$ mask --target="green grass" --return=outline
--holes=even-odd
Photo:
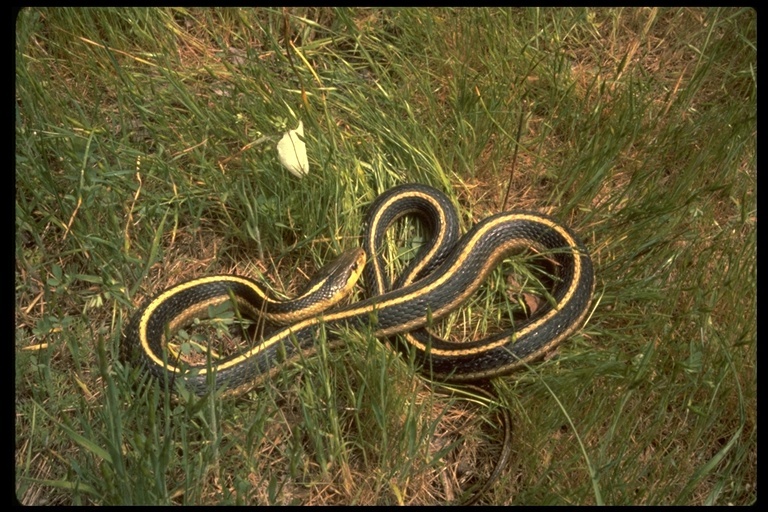
[[[363,333],[345,333],[343,346],[332,350],[320,338],[318,355],[283,369],[270,385],[236,399],[177,397],[118,358],[121,331],[141,300],[187,277],[233,272],[264,277],[289,294],[335,254],[357,245],[366,206],[384,189],[408,181],[435,185],[456,200],[464,227],[504,208],[538,209],[566,221],[584,238],[596,262],[597,292],[588,325],[548,359],[494,384],[513,415],[513,459],[482,502],[500,504],[749,504],[756,500],[756,12],[746,9],[580,9],[346,10],[305,8],[282,10],[218,9],[25,9],[16,22],[16,493],[24,504],[433,504],[453,501],[490,471],[499,452],[495,410],[471,398],[434,393],[409,364]],[[280,167],[274,145],[300,119],[304,123],[311,173],[300,181]],[[482,298],[448,324],[456,331],[499,321]]]

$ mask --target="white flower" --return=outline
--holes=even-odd
[[[302,121],[300,121],[297,129],[286,132],[278,143],[277,148],[278,157],[281,164],[296,177],[301,178],[309,173],[309,165],[306,150],[306,145],[302,139],[304,134]]]

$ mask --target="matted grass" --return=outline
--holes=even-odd
[[[756,500],[756,13],[748,9],[175,9],[24,9],[16,22],[16,493],[23,504],[430,504],[451,502],[490,473],[500,449],[496,410],[472,397],[434,393],[409,363],[363,333],[345,333],[343,346],[331,351],[321,337],[318,354],[284,369],[271,384],[235,399],[176,397],[118,358],[121,331],[140,301],[188,277],[234,272],[267,278],[280,292],[293,293],[332,255],[357,245],[365,209],[377,194],[398,183],[419,182],[439,187],[455,199],[464,227],[502,209],[525,208],[550,213],[572,226],[586,240],[595,261],[598,292],[586,327],[544,361],[494,383],[514,420],[512,461],[481,502],[498,504],[748,504]],[[312,172],[299,180],[280,167],[274,145],[302,120]],[[456,334],[506,321],[480,299],[443,326]],[[498,272],[495,296],[517,293]]]

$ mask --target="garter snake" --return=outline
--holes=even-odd
[[[340,328],[364,330],[381,339],[402,335],[397,346],[411,353],[427,378],[448,383],[480,382],[509,373],[544,355],[577,330],[586,317],[594,289],[592,262],[583,244],[570,229],[547,215],[525,211],[502,212],[482,220],[460,237],[458,217],[448,198],[434,189],[419,185],[402,185],[386,192],[374,200],[366,218],[363,249],[345,254],[350,270],[347,274],[336,269],[309,288],[320,289],[339,273],[343,275],[339,289],[349,290],[362,271],[365,252],[369,261],[365,276],[369,297],[344,306],[328,306],[328,300],[295,320],[289,314],[300,308],[291,305],[281,323],[288,324],[265,336],[244,351],[209,364],[189,365],[177,362],[164,351],[164,341],[196,316],[204,316],[208,306],[232,299],[245,316],[257,316],[261,310],[286,309],[267,300],[262,288],[248,278],[221,275],[195,279],[176,285],[147,301],[130,320],[124,339],[124,344],[156,378],[182,379],[187,388],[201,396],[212,389],[235,393],[255,386],[261,377],[272,373],[284,362],[311,351],[318,332],[323,325],[332,339]],[[552,261],[555,277],[550,302],[510,330],[466,343],[449,342],[432,335],[425,329],[458,308],[475,293],[492,270],[511,252],[531,249]],[[386,231],[398,218],[415,213],[424,221],[433,236],[393,284],[385,271],[380,249]],[[302,296],[307,303],[314,301],[312,289]]]

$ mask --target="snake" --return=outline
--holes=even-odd
[[[433,382],[467,385],[483,385],[496,377],[507,375],[544,356],[580,329],[587,317],[594,293],[595,281],[592,260],[582,240],[568,227],[551,216],[534,211],[514,210],[490,215],[461,234],[458,215],[447,194],[422,184],[405,184],[391,188],[373,199],[364,222],[362,247],[349,250],[321,270],[297,298],[289,301],[276,300],[263,284],[244,276],[218,275],[190,279],[168,288],[146,301],[131,318],[122,340],[126,349],[154,378],[179,383],[200,396],[213,391],[236,395],[259,385],[285,365],[316,350],[318,334],[324,328],[330,343],[342,343],[342,332],[349,329],[367,332],[408,356],[424,376]],[[430,328],[466,303],[504,259],[516,252],[531,252],[546,261],[552,285],[546,303],[509,328],[473,341],[457,342],[438,337]],[[215,307],[231,300],[239,315],[252,319],[265,318],[277,326],[240,352],[200,364],[186,364],[167,350],[168,342],[176,332]],[[387,272],[383,249],[387,231],[400,217],[416,215],[432,234],[401,273],[395,279]],[[341,300],[349,295],[362,275],[369,293],[364,299],[342,305]],[[501,418],[505,426],[504,460],[509,457],[509,413]],[[499,463],[490,480],[499,474]]]

